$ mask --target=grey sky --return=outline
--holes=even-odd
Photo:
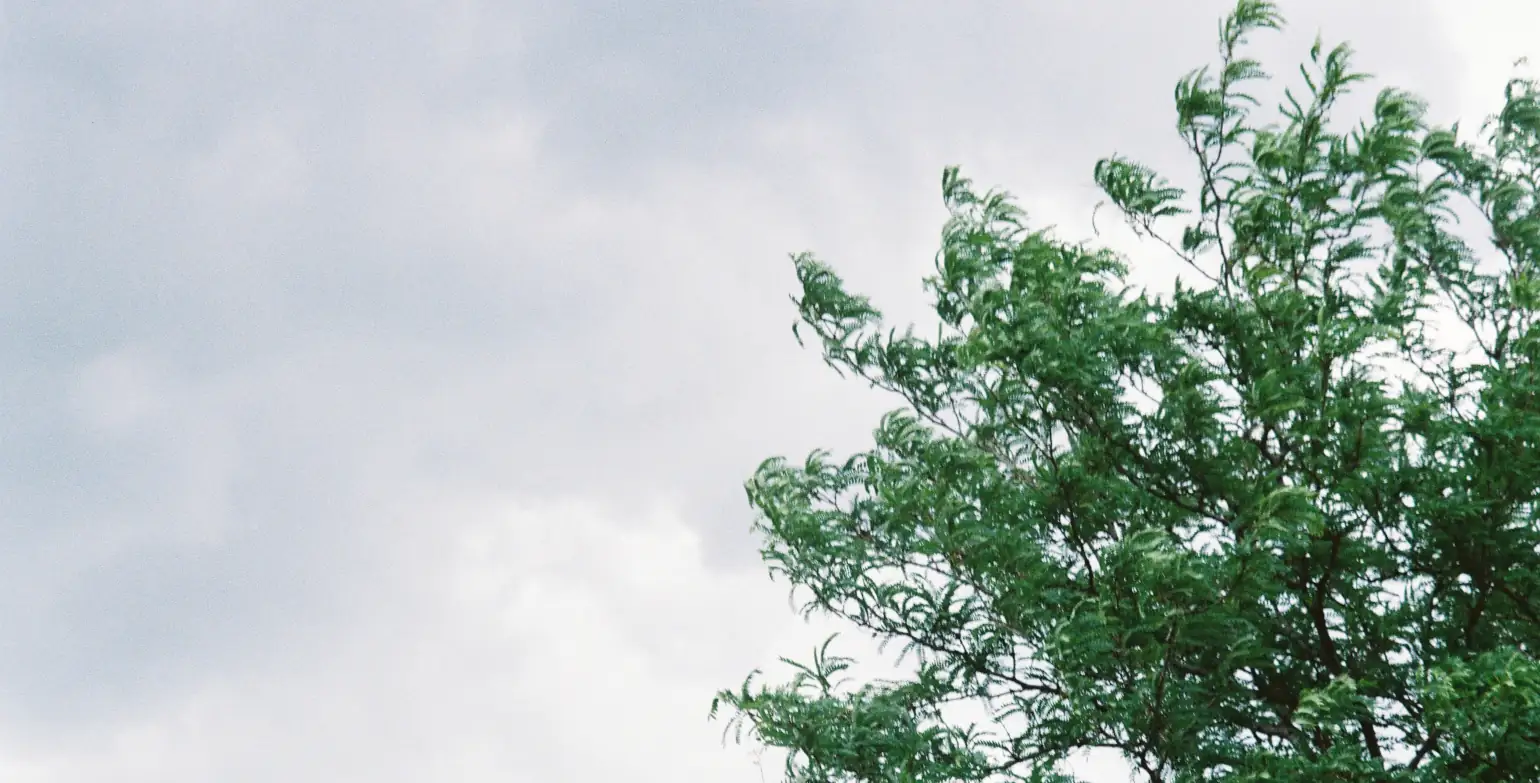
[[[18,781],[417,781],[760,780],[760,770],[703,718],[712,690],[821,636],[798,621],[756,560],[740,482],[764,456],[860,447],[887,402],[839,380],[791,340],[787,252],[814,249],[902,321],[923,314],[919,289],[940,227],[939,174],[945,164],[1017,193],[1035,219],[1084,237],[1092,203],[1091,164],[1116,150],[1182,174],[1170,124],[1173,81],[1209,57],[1222,2],[743,3],[208,0],[4,2],[0,59],[0,265],[0,574],[0,778]],[[1439,116],[1487,112],[1522,45],[1517,2],[1477,4],[1462,16],[1430,2],[1286,3],[1293,31],[1260,47],[1278,71],[1302,56],[1316,30],[1355,42],[1365,68],[1431,99]],[[1142,275],[1170,271],[1136,255]]]

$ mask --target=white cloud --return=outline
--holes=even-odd
[[[158,388],[160,380],[146,359],[129,348],[103,355],[91,360],[81,367],[74,385],[74,401],[83,425],[93,431],[108,435],[121,435],[130,432],[159,410],[164,402],[164,392]]]
[[[578,781],[618,776],[634,780],[758,780],[750,748],[721,747],[722,724],[705,720],[712,693],[779,654],[809,649],[827,629],[804,624],[787,609],[784,590],[751,571],[715,572],[704,560],[697,534],[665,508],[632,512],[597,507],[579,500],[533,506],[491,496],[474,502],[431,500],[432,513],[446,516],[435,544],[396,554],[419,570],[412,575],[415,597],[404,606],[387,606],[254,670],[210,678],[192,692],[123,724],[59,743],[5,743],[6,779],[25,783],[193,780],[490,780],[517,768],[529,780]]]
[[[1446,0],[1435,4],[1441,30],[1460,52],[1460,66],[1458,98],[1454,107],[1442,107],[1443,111],[1455,111],[1469,131],[1474,131],[1483,119],[1501,107],[1503,85],[1512,77],[1522,75],[1534,76],[1540,63],[1533,60],[1540,56],[1540,46],[1533,31],[1540,29],[1540,6],[1521,0],[1473,0],[1469,2],[1450,2]],[[1527,57],[1531,62],[1527,69],[1515,69],[1516,62]]]

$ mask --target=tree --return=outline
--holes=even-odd
[[[768,459],[746,485],[770,569],[810,597],[807,606],[906,645],[913,677],[850,687],[836,680],[852,662],[821,648],[790,683],[723,690],[715,701],[764,744],[787,750],[790,781],[1070,781],[1060,763],[1075,750],[1113,747],[1150,781],[1540,781],[1540,532],[1535,517],[1540,475],[1540,92],[1531,80],[1510,81],[1504,107],[1474,142],[1427,122],[1421,101],[1393,88],[1379,92],[1370,117],[1343,132],[1331,123],[1336,104],[1364,76],[1351,68],[1349,48],[1315,46],[1271,123],[1254,122],[1254,87],[1269,76],[1244,52],[1247,35],[1283,25],[1275,4],[1242,0],[1220,26],[1220,62],[1183,78],[1176,89],[1177,128],[1197,167],[1195,199],[1146,167],[1118,156],[1098,162],[1094,178],[1137,233],[1202,277],[1166,296],[1129,292],[1120,255],[1032,230],[1006,194],[978,191],[953,168],[942,179],[949,215],[929,290],[942,326],[934,340],[884,329],[878,311],[812,255],[795,255],[800,325],[817,336],[828,362],[902,398],[904,407],[882,418],[872,449],[839,462],[818,451],[801,464]],[[1472,227],[1491,236],[1486,253],[1457,232]],[[956,703],[972,703],[987,720],[957,719]]]

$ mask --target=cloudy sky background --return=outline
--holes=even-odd
[[[1035,221],[1088,237],[1094,160],[1117,151],[1184,175],[1169,99],[1176,78],[1210,59],[1222,2],[813,3],[404,0],[74,0],[0,3],[0,575],[0,779],[22,783],[683,780],[742,783],[778,778],[704,719],[711,693],[782,654],[801,655],[832,628],[802,623],[758,561],[740,483],[764,456],[860,448],[889,401],[837,378],[791,339],[789,251],[815,249],[900,322],[924,316],[922,291],[940,227],[939,174],[945,164],[1016,193]],[[1317,31],[1355,43],[1363,68],[1431,99],[1438,120],[1487,115],[1540,18],[1530,2],[1286,2],[1292,32],[1258,42],[1274,71],[1289,72]],[[1162,281],[1175,270],[1148,248],[1132,256],[1139,278]],[[1113,763],[1098,764],[1095,781],[1121,780]]]

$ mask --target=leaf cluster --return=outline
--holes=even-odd
[[[905,405],[882,419],[871,449],[841,461],[819,451],[801,463],[768,459],[746,486],[771,570],[811,596],[806,609],[833,615],[901,645],[917,671],[910,680],[845,689],[834,680],[850,663],[823,650],[789,684],[724,690],[718,697],[761,742],[787,750],[789,781],[1068,781],[1062,762],[1086,748],[1115,748],[1151,781],[1540,781],[1540,532],[1533,514],[1540,483],[1540,90],[1522,78],[1508,83],[1504,107],[1473,140],[1427,122],[1424,104],[1399,89],[1378,92],[1370,117],[1343,130],[1334,122],[1341,99],[1368,78],[1353,68],[1350,48],[1314,46],[1271,122],[1261,122],[1253,88],[1270,76],[1245,53],[1248,36],[1284,24],[1274,3],[1242,0],[1220,26],[1219,63],[1185,77],[1175,89],[1176,128],[1196,168],[1197,192],[1187,193],[1142,164],[1116,155],[1096,164],[1094,178],[1134,230],[1201,278],[1166,297],[1131,291],[1120,255],[1033,230],[1006,193],[981,192],[952,168],[941,183],[949,213],[929,290],[942,326],[933,340],[884,328],[880,313],[813,255],[795,255],[800,327],[817,340],[829,365],[899,396]],[[1458,207],[1477,215],[1492,251],[1482,255],[1461,235]],[[962,722],[951,707],[963,702],[988,717]]]

